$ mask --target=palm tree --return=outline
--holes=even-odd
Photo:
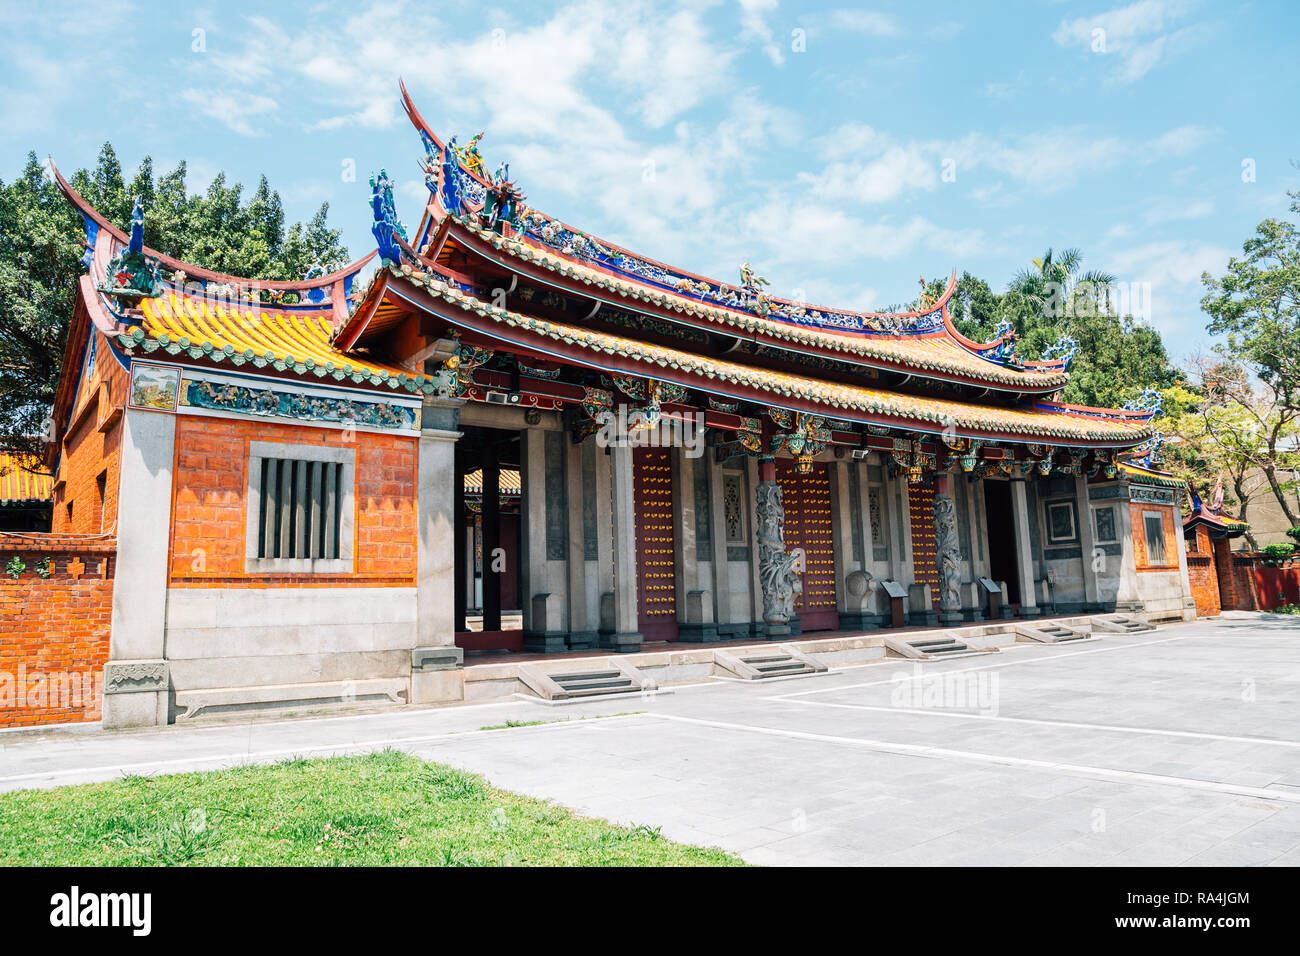
[[[1109,310],[1111,286],[1117,281],[1114,275],[1098,270],[1082,271],[1083,256],[1078,248],[1069,248],[1056,253],[1049,247],[1043,255],[1032,260],[1032,268],[1020,269],[1009,285],[1009,291],[1022,297],[1031,308],[1046,316],[1052,310],[1077,309],[1080,303],[1075,296],[1090,309],[1094,310],[1104,302]]]

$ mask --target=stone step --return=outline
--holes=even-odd
[[[745,662],[756,665],[763,663],[786,662],[792,660],[788,655],[759,655],[740,658]]]
[[[950,643],[946,643],[940,646],[929,646],[924,649],[926,653],[933,654],[944,654],[952,652],[963,651],[968,650],[968,645],[955,642]]]
[[[595,689],[618,690],[633,687],[633,682],[627,678],[609,678],[599,680],[558,682],[563,690],[568,691]]]
[[[764,673],[772,673],[794,671],[804,671],[810,669],[802,662],[791,659],[787,659],[785,662],[756,665],[756,669]]]
[[[948,637],[944,638],[921,640],[913,641],[908,642],[911,646],[920,649],[932,646],[954,643],[956,639]]]
[[[583,680],[617,678],[621,676],[621,672],[616,669],[566,673],[553,673],[546,675],[558,683],[574,680]]]
[[[619,686],[595,686],[580,688],[572,688],[566,687],[554,698],[560,700],[580,697],[640,692],[641,688],[628,681]]]

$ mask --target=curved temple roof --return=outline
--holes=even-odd
[[[140,316],[129,319],[115,311],[110,295],[103,292],[110,262],[128,246],[129,235],[108,221],[65,180],[51,161],[51,169],[62,192],[81,214],[86,225],[89,275],[82,278],[83,297],[94,325],[123,350],[257,368],[348,383],[429,392],[432,388],[430,376],[342,352],[330,344],[332,330],[347,313],[355,276],[377,255],[374,251],[333,273],[298,280],[268,281],[239,277],[204,269],[144,247],[147,256],[174,271],[171,279],[158,282],[159,295],[139,298]]]
[[[1069,380],[1065,372],[1057,368],[1014,368],[980,357],[944,331],[903,335],[868,335],[818,328],[757,315],[637,283],[611,272],[562,255],[545,246],[504,237],[463,217],[449,217],[449,222],[467,239],[517,260],[514,266],[535,267],[582,284],[587,295],[606,293],[618,296],[628,307],[637,308],[638,301],[698,324],[795,348],[820,350],[852,362],[946,376],[1019,391],[1040,393],[1058,390]]]
[[[540,251],[547,257],[542,263],[554,271],[566,271],[560,263],[628,285],[655,302],[666,301],[730,317],[723,320],[735,325],[757,320],[779,337],[816,347],[849,353],[844,341],[862,343],[866,355],[870,346],[883,340],[901,343],[895,353],[907,359],[910,344],[925,336],[942,341],[946,350],[964,358],[959,373],[1018,390],[1046,392],[1061,388],[1067,380],[1064,361],[1030,362],[1014,366],[998,359],[1005,338],[988,343],[976,343],[960,333],[952,323],[947,305],[955,289],[955,272],[940,297],[922,309],[900,313],[864,312],[819,306],[765,295],[771,311],[764,317],[736,302],[737,286],[711,279],[650,259],[529,209],[527,230],[509,245],[493,244],[513,255],[527,255],[526,250]],[[445,155],[446,146],[418,112],[403,82],[399,84],[404,108],[414,127]],[[445,215],[439,190],[429,204],[418,234],[421,246],[431,224]],[[488,179],[458,161],[459,170],[481,191],[491,185]],[[922,353],[916,367],[933,372],[949,372],[949,363],[927,364]]]
[[[485,302],[418,269],[406,265],[388,268],[389,273],[425,292],[424,301],[412,300],[412,304],[432,311],[451,323],[569,363],[604,369],[614,364],[625,370],[726,397],[759,401],[798,411],[809,411],[836,419],[909,428],[936,433],[955,426],[961,433],[982,438],[1044,440],[1077,447],[1137,445],[1151,436],[1146,414],[1114,411],[1111,418],[1076,415],[1067,409],[1005,408],[926,398],[834,383],[742,365],[512,312]]]

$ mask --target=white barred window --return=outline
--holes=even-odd
[[[356,451],[344,448],[251,442],[248,473],[246,548],[246,570],[274,573],[350,573],[353,568],[353,490]]]

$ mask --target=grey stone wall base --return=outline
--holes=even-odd
[[[1114,603],[1113,609],[1116,612],[1133,614],[1145,612],[1145,603],[1142,601],[1119,601]]]
[[[961,613],[963,621],[969,622],[982,621],[985,617],[986,609],[981,607],[974,607],[970,608],[962,608]]]
[[[121,729],[163,726],[169,724],[169,694],[164,691],[122,693],[110,694],[106,691],[102,704],[101,726],[105,729]]]
[[[840,630],[848,630],[863,631],[879,629],[881,625],[881,620],[879,615],[856,612],[841,612],[840,617]]]
[[[635,632],[618,633],[602,631],[600,635],[600,646],[605,649],[609,649],[619,653],[634,653],[640,650],[644,639],[642,634]]]
[[[525,632],[523,636],[523,651],[531,653],[560,653],[568,650],[568,634],[564,632]]]
[[[1013,619],[1015,615],[1013,608],[1009,605],[1004,604],[999,606],[999,619]]]
[[[800,636],[803,632],[800,618],[796,615],[787,622],[790,629],[790,636]]]
[[[716,642],[721,639],[717,626],[713,624],[693,623],[681,623],[679,627],[679,642],[694,643],[709,643]]]
[[[567,639],[567,647],[571,650],[576,650],[595,649],[598,645],[598,633],[595,631],[582,631],[578,632],[570,632]]]
[[[965,617],[961,611],[942,611],[938,616],[940,626],[947,627],[961,626],[965,622]]]
[[[906,622],[908,626],[918,626],[933,627],[938,626],[939,615],[935,612],[931,611],[909,611],[906,616]]]
[[[463,666],[463,650],[453,645],[414,647],[411,652],[412,672],[423,672],[453,669]]]
[[[795,635],[794,627],[791,623],[781,624],[772,624],[768,623],[766,627],[765,640],[783,640]]]
[[[162,659],[111,660],[104,665],[104,694],[109,695],[132,693],[165,692],[169,686],[169,667],[167,661]]]
[[[1019,616],[1022,618],[1035,618],[1039,616],[1043,613],[1041,607],[1036,606],[1028,607],[1022,605],[1019,609]]]

